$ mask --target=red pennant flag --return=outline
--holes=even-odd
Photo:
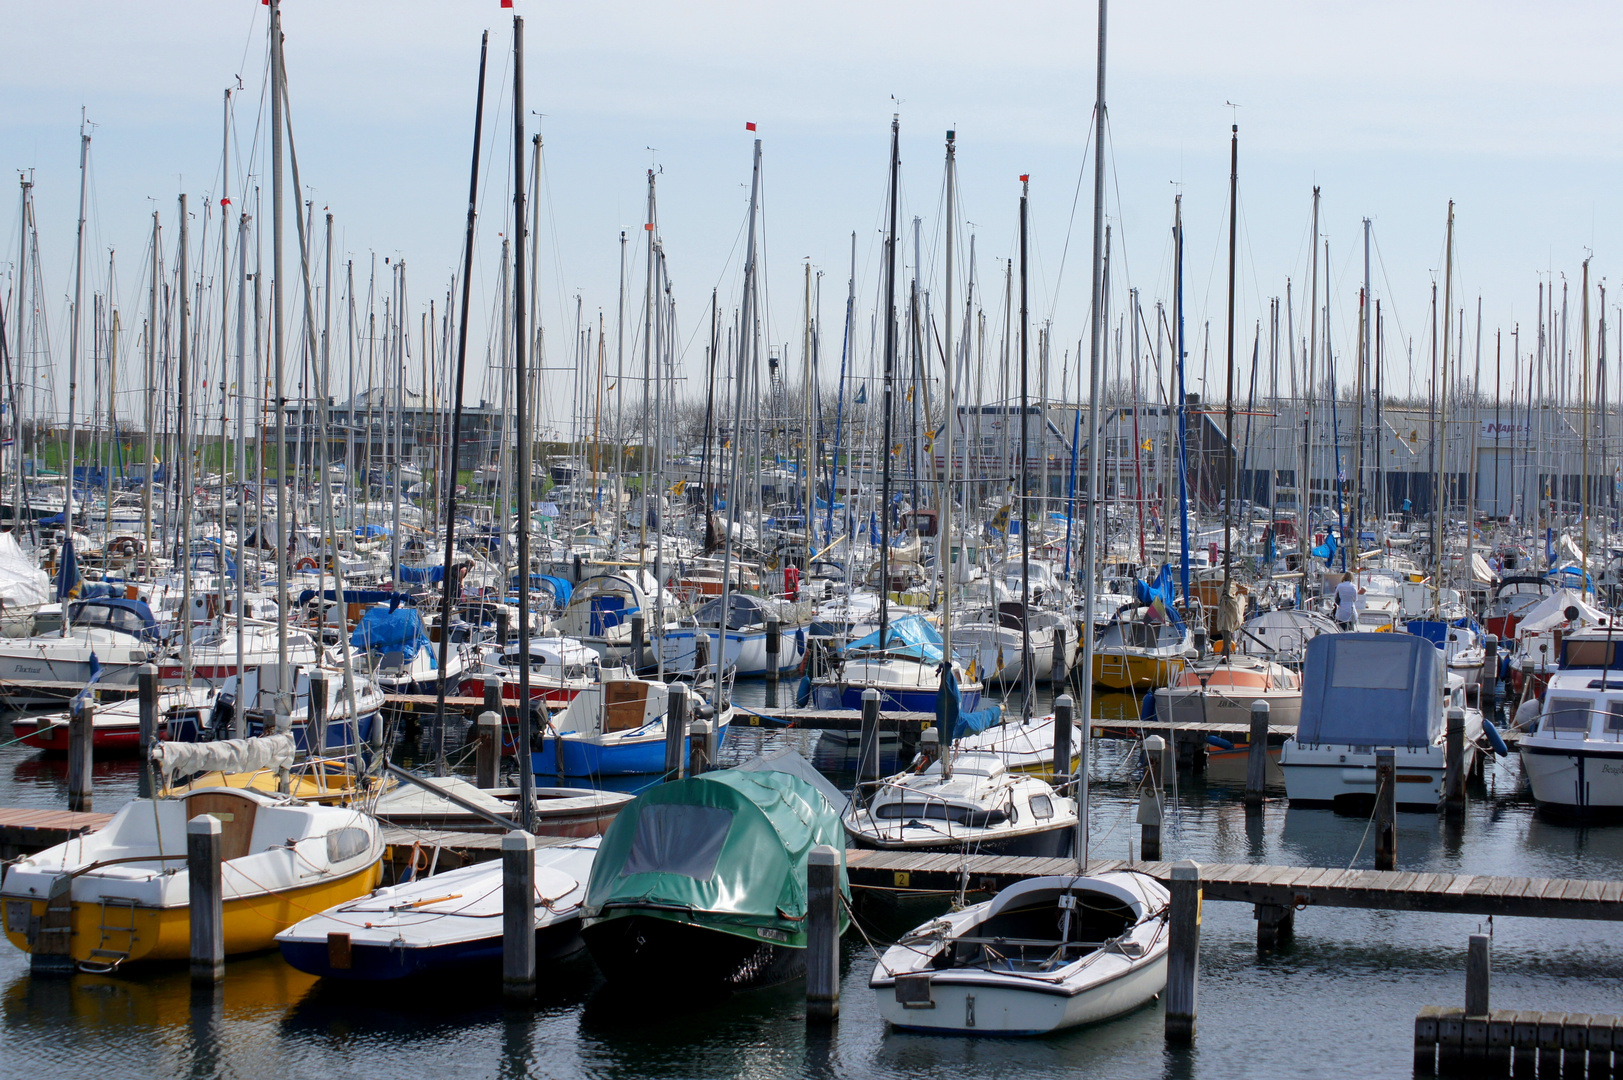
[[[746,122],[746,130],[751,131],[756,131],[757,127],[755,123],[751,122]]]
[[[513,0],[501,0],[501,7],[504,9],[509,9],[513,8]]]
[[[229,197],[222,197],[220,201],[221,208],[231,205],[231,201]]]
[[[652,231],[654,226],[650,223],[645,223],[644,227],[645,231]]]
[[[1029,174],[1022,174],[1019,176],[1019,180],[1024,183],[1029,181]]]

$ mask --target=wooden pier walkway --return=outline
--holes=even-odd
[[[1291,867],[1250,864],[1207,864],[1200,866],[1200,881],[1205,898],[1290,910],[1305,906],[1320,906],[1485,915],[1604,920],[1623,920],[1623,881],[1510,877],[1481,875]],[[991,891],[1028,877],[1075,874],[1075,859],[848,850],[847,869],[852,887],[904,891],[956,891],[966,878],[973,891]],[[1090,874],[1122,870],[1142,871],[1164,882],[1170,880],[1173,863],[1094,860],[1087,866]]]
[[[0,859],[12,860],[52,847],[76,836],[99,829],[112,819],[113,815],[48,809],[0,808]]]

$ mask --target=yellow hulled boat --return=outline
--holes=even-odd
[[[1141,608],[1135,611],[1124,610],[1108,625],[1095,646],[1092,675],[1095,684],[1118,690],[1150,690],[1171,684],[1195,652],[1192,635],[1188,629],[1166,621],[1154,622],[1146,617],[1147,609]]]

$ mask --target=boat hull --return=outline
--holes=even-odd
[[[1165,724],[1224,723],[1249,724],[1251,708],[1255,701],[1265,701],[1269,707],[1268,723],[1272,726],[1298,726],[1303,695],[1298,691],[1285,692],[1234,688],[1210,689],[1203,694],[1199,689],[1160,687],[1155,690],[1156,720]],[[1229,739],[1237,747],[1248,744],[1247,738]]]
[[[909,1007],[896,1001],[894,984],[875,987],[880,1015],[896,1029],[942,1034],[1001,1036],[1038,1036],[1112,1019],[1140,1008],[1164,990],[1167,980],[1167,961],[1165,953],[1106,982],[1069,994],[1058,988],[1027,988],[1003,979],[978,979],[966,972],[945,971],[931,977],[931,1002],[928,1008]]]
[[[190,953],[190,910],[186,905],[163,907],[109,904],[98,901],[73,902],[70,956],[74,962],[104,967],[105,961],[92,951],[107,947],[116,952],[128,952],[122,963],[186,959]],[[275,935],[310,914],[354,899],[374,889],[381,879],[381,862],[377,862],[345,876],[279,892],[268,892],[226,900],[223,904],[224,952],[228,956],[276,948]],[[26,926],[19,925],[23,919],[36,920],[44,916],[47,900],[6,897],[3,906],[5,935],[19,950],[33,952]],[[116,919],[118,929],[102,930],[113,925],[108,919]]]
[[[652,979],[698,987],[744,990],[774,985],[797,977],[805,973],[805,949],[780,942],[751,938],[705,927],[678,917],[629,912],[596,920],[581,932],[596,964],[611,981],[645,985]]]
[[[572,777],[658,775],[666,772],[664,735],[657,734],[652,736],[622,739],[606,744],[587,738],[564,737],[561,741],[562,753],[562,775]],[[532,771],[547,775],[559,775],[559,739],[549,735],[542,740],[541,748],[532,754]],[[723,724],[717,732],[717,746],[723,745],[729,725]],[[684,753],[684,766],[691,759],[692,739],[689,735]]]
[[[465,976],[501,967],[503,943],[499,922],[492,936],[437,945],[404,946],[397,941],[358,942],[350,938],[347,967],[334,966],[334,951],[327,939],[290,941],[285,938],[278,942],[283,957],[292,967],[319,977],[355,981],[388,981],[435,976]],[[537,927],[535,934],[536,960],[543,961],[560,959],[582,949],[578,916]]]
[[[1613,751],[1551,745],[1524,738],[1519,750],[1523,768],[1539,811],[1547,817],[1576,821],[1607,821],[1623,819],[1623,747]]]
[[[1093,660],[1093,679],[1095,684],[1117,690],[1148,690],[1169,685],[1183,669],[1186,660],[1181,656],[1159,656],[1143,654],[1112,652],[1097,652]]]
[[[966,836],[921,842],[901,839],[891,840],[847,827],[847,837],[853,847],[888,851],[955,852],[968,848],[979,854],[1033,857],[1067,857],[1072,853],[1075,830],[1074,822],[1055,828],[1010,831],[1007,835],[987,835],[979,832]]]
[[[1376,792],[1375,751],[1371,748],[1329,744],[1303,748],[1290,741],[1280,750],[1279,767],[1285,778],[1287,796],[1293,804],[1324,805],[1373,803]],[[1446,770],[1442,747],[1406,748],[1395,749],[1396,804],[1401,807],[1434,811],[1442,796]],[[1465,768],[1468,774],[1473,767],[1477,748],[1469,738],[1465,743]]]

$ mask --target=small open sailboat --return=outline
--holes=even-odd
[[[61,968],[108,971],[130,962],[187,958],[190,939],[187,821],[199,815],[210,814],[221,821],[224,945],[226,956],[273,948],[276,934],[313,910],[321,910],[369,892],[379,882],[383,842],[376,821],[357,810],[308,804],[253,789],[214,787],[186,791],[184,796],[131,800],[103,829],[53,847],[13,864],[0,887],[6,937],[17,947]],[[240,773],[259,767],[291,765],[295,751],[291,735],[198,744],[163,743],[153,751],[167,775],[212,769]]]
[[[870,980],[882,1016],[897,1028],[926,1032],[1004,1036],[1045,1034],[1122,1015],[1147,1003],[1164,989],[1167,979],[1169,892],[1154,878],[1136,872],[1115,872],[1092,876],[1050,876],[1029,879],[1008,887],[992,899],[923,924],[885,951]]]
[[[278,934],[276,940],[288,964],[317,976],[357,980],[386,980],[429,975],[449,975],[499,963],[502,955],[503,865],[498,859],[381,889],[306,918]],[[578,950],[585,884],[598,848],[597,837],[535,850],[534,917],[537,959],[558,958]]]
[[[665,683],[655,680],[622,678],[605,680],[580,692],[566,707],[552,717],[539,749],[533,754],[533,768],[537,772],[575,777],[661,774],[665,769],[665,743],[670,691]],[[730,709],[717,719],[718,746],[725,739]]]

